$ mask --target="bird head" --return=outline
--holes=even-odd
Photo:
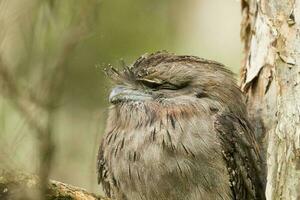
[[[242,94],[235,82],[233,74],[230,70],[226,69],[222,64],[212,61],[192,56],[180,56],[164,52],[159,52],[148,55],[142,55],[134,64],[129,67],[125,67],[123,71],[119,71],[113,68],[107,69],[107,73],[116,84],[109,96],[109,100],[113,105],[128,104],[145,104],[150,102],[154,102],[160,106],[169,105],[188,104],[192,104],[196,102],[200,99],[207,99],[217,101],[222,104],[238,110],[244,113],[243,106],[239,107],[237,103],[243,103]]]

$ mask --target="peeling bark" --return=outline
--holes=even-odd
[[[267,163],[267,182],[266,195],[268,200],[274,199],[293,200],[300,199],[300,84],[300,0],[242,0],[242,10],[243,16],[241,36],[244,42],[244,49],[245,57],[241,75],[241,88],[247,95],[249,112],[256,121],[259,128],[257,132],[262,147],[265,148]]]

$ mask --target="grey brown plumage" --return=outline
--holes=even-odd
[[[121,71],[111,69],[106,72],[113,79],[118,86],[113,89],[109,98],[112,105],[109,109],[109,113],[106,130],[101,142],[98,155],[98,179],[107,195],[112,198],[118,200],[234,200],[241,199],[246,200],[255,199],[259,200],[264,199],[264,184],[261,177],[262,171],[260,155],[249,119],[248,119],[243,96],[236,84],[232,73],[219,63],[191,56],[179,56],[163,52],[142,56],[131,66]]]

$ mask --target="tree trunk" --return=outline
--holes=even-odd
[[[267,165],[267,182],[266,195],[268,200],[274,199],[293,200],[300,200],[300,0],[242,0],[242,10],[243,18],[241,36],[244,42],[245,57],[242,72],[242,77],[241,86],[243,90],[247,95],[249,113],[257,120],[256,127],[260,127],[258,132],[258,136],[263,144],[266,151]]]

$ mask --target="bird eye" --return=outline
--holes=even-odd
[[[149,88],[155,89],[159,89],[157,88],[163,84],[159,83],[158,83],[154,81],[150,80],[143,79],[143,80],[138,81],[145,86]]]
[[[170,83],[166,83],[162,84],[159,88],[160,89],[172,90],[176,90],[179,88],[177,86]]]
[[[161,89],[170,90],[176,90],[181,89],[185,87],[186,87],[187,83],[181,84],[182,85],[177,85],[167,82],[158,82],[154,80],[144,79],[139,80],[140,83],[145,86],[149,88],[157,90],[159,89],[163,90]]]

